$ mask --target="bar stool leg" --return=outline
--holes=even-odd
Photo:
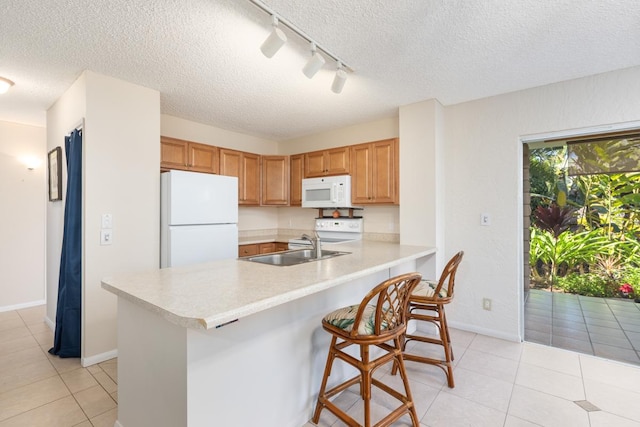
[[[438,306],[439,318],[439,322],[440,336],[444,350],[445,360],[445,364],[447,372],[447,380],[449,388],[454,388],[454,382],[452,364],[452,353],[449,338],[448,326],[447,326],[444,307],[440,305]]]
[[[324,373],[323,378],[320,389],[317,403],[312,420],[316,424],[318,423],[321,411],[324,407],[325,398],[325,394],[327,382],[331,372],[333,362],[335,358],[335,346],[337,341],[337,337],[333,336],[330,346]]]
[[[369,364],[369,345],[361,345],[361,362],[362,360],[361,375],[362,379],[361,384],[361,395],[364,402],[364,427],[370,427],[371,420],[370,419],[371,388],[371,382],[372,382]]]
[[[409,413],[412,420],[412,424],[416,427],[419,426],[419,421],[415,407],[415,405],[410,388],[408,377],[404,363],[403,357],[402,353],[404,350],[402,346],[404,341],[402,335],[395,340],[396,349],[397,348],[401,350],[394,359],[393,366],[392,370],[398,368],[405,390],[405,394],[407,398],[408,402],[412,402],[410,408]]]

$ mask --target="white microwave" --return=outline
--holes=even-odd
[[[351,176],[347,175],[342,175],[338,176],[333,176],[317,178],[308,178],[302,180],[302,207],[311,208],[345,208],[352,207],[351,200]]]

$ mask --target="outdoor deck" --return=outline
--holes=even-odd
[[[525,341],[533,342],[571,350],[614,360],[640,365],[640,304],[617,298],[603,298],[580,296],[571,294],[555,293],[531,289],[525,303]]]

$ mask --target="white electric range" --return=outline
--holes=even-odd
[[[320,218],[315,220],[315,225],[314,230],[317,232],[322,244],[335,244],[354,241],[361,240],[363,235],[363,218]],[[293,249],[297,248],[310,247],[311,243],[307,240],[299,238],[289,239],[289,248]]]

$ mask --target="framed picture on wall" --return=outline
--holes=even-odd
[[[62,162],[61,153],[61,147],[59,146],[48,152],[48,166],[49,174],[48,178],[49,190],[49,201],[57,201],[62,200],[62,191],[61,160]]]

